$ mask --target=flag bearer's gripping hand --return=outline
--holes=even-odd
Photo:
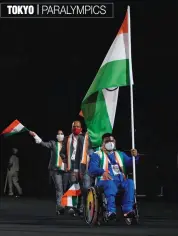
[[[131,155],[135,157],[139,154],[138,153],[136,149],[131,149]]]

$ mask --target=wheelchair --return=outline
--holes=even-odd
[[[104,189],[101,187],[93,186],[89,188],[88,191],[86,199],[86,204],[84,210],[84,219],[87,224],[91,226],[96,226],[96,225],[100,226],[103,223],[107,223],[108,221],[106,213],[107,207],[106,209],[107,203],[107,201],[104,194]],[[139,224],[139,220],[138,209],[136,202],[134,205],[135,214],[132,218],[124,217],[124,215],[121,208],[121,197],[123,196],[124,190],[120,190],[118,195],[116,195],[116,207],[120,206],[121,211],[120,212],[123,217],[125,224],[129,226],[131,225],[135,225]],[[117,217],[118,215],[118,210],[117,212]]]

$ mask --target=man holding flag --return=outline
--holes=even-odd
[[[82,102],[81,110],[80,115],[84,117],[87,128],[88,133],[90,137],[93,147],[99,147],[102,142],[102,135],[106,133],[112,133],[114,123],[117,104],[119,89],[124,86],[130,86],[131,113],[131,120],[132,142],[132,149],[135,150],[134,123],[133,100],[133,80],[132,67],[131,48],[130,11],[130,7],[128,6],[127,12],[124,20],[118,32],[116,37],[109,50],[96,75],[94,80]],[[132,158],[134,191],[136,197],[136,179],[135,162],[135,157],[132,152],[133,157]]]
[[[126,179],[126,168],[132,165],[132,157],[127,156],[124,152],[119,152],[121,151],[116,150],[116,142],[112,134],[107,133],[102,136],[102,146],[100,150],[92,154],[90,160],[89,167],[89,171],[90,175],[97,178],[97,186],[100,186],[104,188],[104,193],[106,197],[107,201],[107,215],[108,219],[116,219],[116,209],[115,198],[117,193],[124,189],[124,194],[122,198],[122,210],[125,217],[130,218],[135,214],[133,207],[134,205],[134,184],[132,179]],[[137,162],[139,159],[136,148],[131,150],[131,155],[135,157]]]

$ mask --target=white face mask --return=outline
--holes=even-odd
[[[113,151],[115,147],[115,144],[112,142],[107,142],[105,145],[106,150],[111,151]]]
[[[64,135],[62,134],[58,134],[56,137],[58,141],[63,141],[64,139]]]

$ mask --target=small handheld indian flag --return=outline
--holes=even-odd
[[[78,182],[77,184],[73,184],[62,197],[61,201],[61,205],[64,207],[77,207],[78,203],[78,198],[81,194],[80,186]]]
[[[7,128],[2,131],[1,135],[8,136],[22,132],[26,131],[30,131],[16,119],[16,120],[13,121]]]

